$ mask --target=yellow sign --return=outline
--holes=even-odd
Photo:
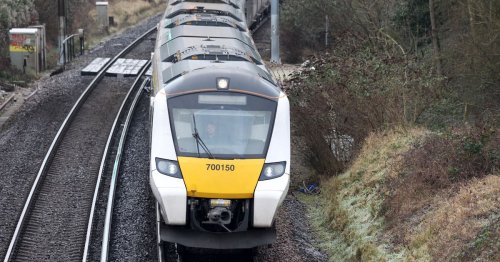
[[[187,190],[187,195],[191,197],[237,199],[252,198],[265,160],[263,159],[240,159],[230,160],[184,157],[177,157]]]
[[[35,35],[27,34],[11,34],[10,37],[10,41],[9,48],[10,52],[24,52],[33,53],[37,50],[34,44],[35,40]]]
[[[36,52],[36,50],[35,46],[27,45],[22,46],[18,45],[10,45],[9,48],[10,52],[25,52],[32,53]]]

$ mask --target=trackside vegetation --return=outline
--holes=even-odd
[[[282,37],[287,61],[304,63],[302,72],[293,76],[285,87],[290,97],[295,131],[307,144],[306,156],[314,173],[310,179],[320,183],[320,195],[300,195],[300,199],[308,204],[310,217],[323,249],[329,253],[331,261],[500,261],[500,121],[500,63],[500,38],[494,36],[500,34],[500,5],[498,1],[482,0],[437,1],[429,0],[369,0],[310,1],[286,0],[282,6]]]
[[[321,247],[329,253],[331,261],[401,261],[466,260],[481,258],[485,261],[497,261],[500,257],[500,236],[498,228],[500,201],[500,175],[498,171],[486,170],[471,177],[461,177],[469,167],[467,162],[455,162],[455,166],[449,166],[426,173],[421,173],[432,156],[426,149],[437,147],[436,140],[446,143],[456,144],[451,149],[467,153],[468,134],[441,134],[422,129],[397,129],[372,134],[368,136],[358,156],[344,173],[323,181],[322,191],[319,196],[300,196],[308,205],[316,232],[322,240]],[[429,156],[415,159],[415,155],[424,152]]]

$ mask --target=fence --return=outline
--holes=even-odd
[[[60,51],[60,61],[63,66],[68,62],[70,62],[75,58],[80,55],[83,55],[84,51],[85,42],[85,38],[83,29],[79,29],[79,30],[78,34],[75,34],[71,35],[64,39],[61,45],[62,47]]]

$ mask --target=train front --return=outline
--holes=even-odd
[[[289,105],[287,97],[271,82],[255,74],[250,70],[241,69],[229,74],[227,69],[205,69],[194,71],[173,81],[168,88],[160,90],[152,100],[151,174],[150,181],[154,195],[160,206],[162,219],[161,240],[191,247],[221,249],[232,249],[249,248],[273,243],[277,236],[273,225],[277,210],[287,194],[290,178],[290,136]]]

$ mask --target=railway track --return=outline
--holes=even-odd
[[[106,142],[107,134],[113,122],[113,118],[118,110],[127,90],[124,86],[130,86],[125,79],[113,80],[104,77],[105,71],[118,59],[128,54],[152,33],[157,29],[152,28],[137,39],[116,56],[103,68],[86,89],[75,104],[61,126],[46,155],[28,196],[6,254],[4,261],[58,261],[81,260],[88,233],[86,229],[89,221],[88,216],[92,207],[93,194],[97,183],[102,154]]]
[[[139,86],[140,81],[151,62],[148,62],[127,95],[114,122],[112,129],[110,133],[100,169],[98,181],[104,176],[108,177],[109,183],[109,191],[102,189],[99,184],[95,186],[94,198],[90,218],[88,225],[87,238],[82,261],[89,260],[89,250],[92,240],[101,243],[100,256],[101,261],[108,261],[112,230],[113,212],[115,201],[115,195],[118,184],[120,173],[120,167],[130,124],[137,105],[145,87],[149,82],[149,78],[145,78],[141,85]],[[105,216],[100,223],[94,225],[95,208],[98,203],[100,197],[102,202],[107,195],[107,201]],[[98,248],[94,248],[94,253],[98,252]],[[97,235],[92,237],[92,230]],[[91,257],[96,258],[96,253]],[[101,231],[98,227],[102,227]]]
[[[120,165],[120,158],[133,109],[143,89],[137,88],[135,97],[131,88],[129,92],[116,87],[108,88],[118,80],[104,78],[105,67],[83,93],[60,128],[46,156],[33,185],[12,239],[4,261],[64,261],[71,260],[96,261],[99,253],[101,261],[107,261],[111,257],[110,240],[113,234],[112,230],[114,194]],[[161,261],[258,261],[255,252],[241,251],[213,254],[207,251],[192,249],[188,251],[181,249],[177,252],[174,246],[161,244],[159,251]],[[118,58],[124,56],[142,40],[153,32],[154,28],[142,36],[107,64],[111,65]],[[131,108],[126,119],[124,111],[130,106]],[[138,87],[140,76],[131,87]],[[108,202],[108,207],[104,209],[101,202]],[[106,210],[105,220],[102,214],[103,210]],[[114,255],[115,260],[121,255]],[[112,130],[107,137],[108,129]],[[122,113],[115,114],[116,110]],[[110,191],[103,189],[109,187]],[[151,51],[141,50],[146,53]]]
[[[214,253],[206,252],[198,250],[188,251],[184,251],[178,254],[176,261],[179,262],[230,262],[234,261],[247,262],[258,262],[257,255],[251,250],[238,250],[225,253]],[[166,262],[170,262],[169,260],[165,260]]]
[[[184,250],[180,251],[174,245],[164,244],[160,245],[160,249],[165,250],[165,253],[159,257],[158,261],[163,262],[231,262],[235,261],[244,262],[259,262],[258,254],[251,250],[232,250],[227,252],[203,250],[197,249],[191,249],[188,251]]]

